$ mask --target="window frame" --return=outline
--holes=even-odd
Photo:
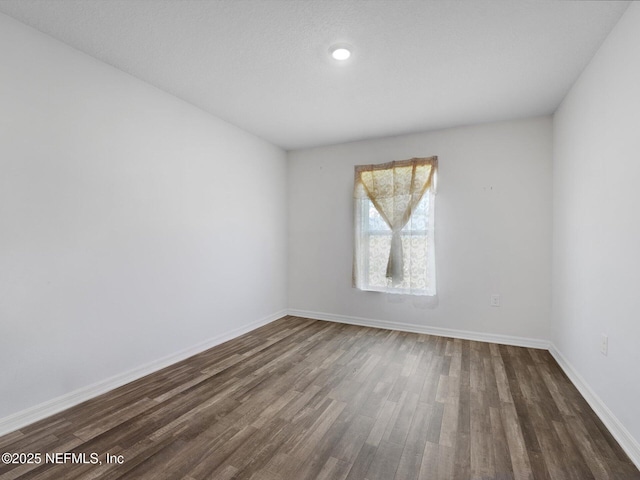
[[[387,225],[387,230],[370,229],[370,209],[375,207],[369,198],[360,200],[361,218],[367,220],[362,222],[360,236],[362,241],[359,247],[365,250],[360,255],[360,260],[364,260],[363,269],[365,280],[359,288],[364,291],[372,291],[392,294],[426,296],[436,296],[435,241],[435,191],[428,188],[420,202],[429,201],[425,209],[425,229],[406,229],[414,223],[410,220],[400,232],[401,237],[417,235],[426,237],[426,276],[427,288],[423,290],[394,286],[389,284],[385,285],[375,285],[370,282],[370,269],[371,261],[369,240],[371,236],[392,236],[391,230]]]

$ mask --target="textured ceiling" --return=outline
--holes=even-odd
[[[473,1],[273,0],[0,0],[0,11],[288,150],[306,147],[469,124],[552,113],[624,11],[629,2],[477,0]],[[330,45],[340,42],[353,45],[353,57],[340,66],[327,55]]]

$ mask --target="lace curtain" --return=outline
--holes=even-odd
[[[433,198],[437,166],[437,156],[399,161],[376,165],[355,166],[354,202],[355,208],[355,243],[353,281],[355,287],[365,290],[378,290],[402,293],[435,295],[435,280],[433,242]],[[381,274],[382,264],[381,254],[386,256],[386,266],[383,279]]]

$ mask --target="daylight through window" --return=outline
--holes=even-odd
[[[355,236],[353,274],[354,286],[359,289],[395,293],[432,296],[436,294],[434,234],[434,209],[437,157],[423,158],[377,165],[356,166],[354,191],[355,215]]]

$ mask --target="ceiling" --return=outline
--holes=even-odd
[[[480,0],[471,1],[335,0],[0,0],[0,11],[287,150],[464,125],[548,114],[553,112],[627,7],[629,2],[602,1]],[[328,48],[338,42],[352,45],[353,57],[341,65],[329,57]]]

